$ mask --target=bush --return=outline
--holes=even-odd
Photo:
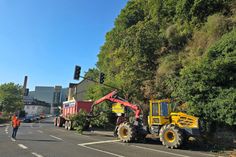
[[[6,117],[0,117],[0,124],[8,122],[10,119]]]
[[[180,97],[189,104],[189,111],[194,114],[210,121],[214,121],[223,123],[229,125],[236,125],[236,65],[236,38],[235,40],[236,33],[236,29],[227,34],[222,37],[215,45],[208,49],[205,55],[201,60],[194,62],[187,67],[184,68],[181,72],[181,78],[177,81],[178,85],[175,91],[175,95]]]
[[[79,113],[70,117],[70,120],[73,121],[73,128],[74,128],[76,129],[78,133],[82,133],[82,132],[86,126],[87,124],[88,126],[87,121],[87,112],[86,112],[82,110],[80,110]]]

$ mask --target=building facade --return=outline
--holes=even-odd
[[[87,95],[87,92],[90,86],[91,86],[96,83],[92,82],[94,81],[86,80],[82,80],[80,83],[76,84],[70,84],[69,89],[68,96],[68,100],[72,100],[74,99],[78,101],[84,101],[88,99],[86,93]]]
[[[35,91],[31,91],[29,92],[29,96],[30,96],[34,99],[40,101],[42,101],[50,105],[50,110],[51,114],[55,114],[56,111],[57,113],[58,107],[59,106],[61,106],[62,102],[67,100],[68,90],[68,88],[63,88],[60,86],[54,86],[56,87],[48,86],[36,86],[35,89]]]
[[[25,102],[24,111],[28,114],[33,115],[48,114],[50,113],[50,104],[47,103],[42,101],[37,101],[39,100],[34,99],[31,97],[24,97],[24,104]]]

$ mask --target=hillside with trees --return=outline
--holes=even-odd
[[[199,117],[211,123],[231,126],[236,125],[236,23],[236,0],[130,0],[125,7],[121,11],[114,24],[114,28],[107,33],[105,42],[98,55],[98,61],[96,67],[88,71],[86,77],[98,78],[99,72],[105,73],[105,83],[121,89],[120,94],[129,101],[142,105],[144,109],[148,109],[148,100],[151,98],[173,98],[188,105],[187,112]],[[90,88],[87,94],[89,99],[95,99],[99,98],[113,89],[104,86],[98,85]],[[109,120],[110,113],[101,118],[105,121]],[[106,110],[110,105],[102,105]]]

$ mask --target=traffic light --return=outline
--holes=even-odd
[[[81,69],[81,67],[76,65],[75,68],[74,74],[74,78],[75,80],[79,80]]]
[[[104,83],[105,75],[105,74],[101,72],[99,76],[99,80],[100,84],[103,84]]]

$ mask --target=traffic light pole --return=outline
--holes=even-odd
[[[122,90],[115,87],[105,84],[104,85],[104,81],[105,77],[104,78],[105,74],[104,73],[100,73],[99,78],[99,82],[94,80],[93,79],[81,76],[80,75],[81,71],[81,67],[77,65],[76,64],[74,74],[74,78],[75,80],[79,80],[79,78],[82,78],[86,80],[89,80],[96,83],[101,84],[107,87],[119,90]]]
[[[78,77],[85,79],[86,80],[87,80],[100,84],[101,84],[101,83],[90,78],[85,77],[81,76]],[[103,83],[102,85],[106,86],[107,87],[119,90],[122,90],[118,88],[113,86],[108,85]]]

